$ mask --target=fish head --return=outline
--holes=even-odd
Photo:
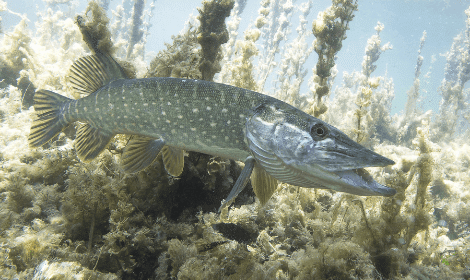
[[[246,141],[253,155],[259,164],[272,176],[283,182],[303,187],[328,188],[360,195],[393,195],[396,191],[376,183],[363,167],[380,167],[395,164],[392,160],[382,156],[358,144],[341,131],[325,122],[292,107],[284,108],[275,104],[263,104],[256,109],[251,117],[246,122]]]

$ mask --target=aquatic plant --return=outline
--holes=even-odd
[[[266,279],[469,278],[470,232],[470,147],[466,141],[468,134],[468,93],[465,89],[468,74],[469,8],[464,32],[456,37],[448,53],[439,112],[422,112],[417,108],[420,98],[420,74],[425,36],[421,37],[413,83],[404,113],[391,117],[391,101],[394,96],[393,79],[373,72],[390,44],[382,44],[380,35],[388,31],[380,22],[365,45],[364,59],[358,71],[344,74],[342,85],[333,90],[331,81],[337,75],[333,64],[357,5],[355,1],[333,1],[332,6],[318,16],[312,29],[308,28],[308,16],[314,7],[312,0],[297,4],[288,0],[261,1],[257,17],[240,40],[236,39],[245,1],[204,1],[199,17],[190,19],[186,28],[153,59],[148,68],[143,57],[148,24],[142,17],[151,17],[153,6],[142,6],[143,1],[125,2],[129,10],[119,4],[111,14],[109,1],[90,2],[87,11],[79,11],[80,18],[61,12],[59,1],[50,1],[50,9],[43,12],[35,36],[23,20],[0,41],[0,279],[46,279],[72,276],[85,279]],[[79,94],[70,91],[65,71],[75,59],[97,50],[115,55],[131,76],[145,77],[167,76],[214,80],[271,94],[333,124],[358,141],[397,162],[393,167],[368,170],[379,181],[398,190],[394,197],[359,197],[325,190],[300,188],[282,184],[263,207],[249,188],[241,193],[231,208],[218,215],[217,210],[241,170],[238,163],[195,153],[186,154],[184,173],[178,178],[167,176],[160,159],[146,170],[133,175],[123,175],[118,166],[120,155],[128,137],[119,135],[98,159],[89,163],[80,163],[73,148],[74,128],[65,131],[43,148],[29,149],[27,141],[32,112],[23,89],[44,88],[59,91],[66,96],[78,98]],[[304,64],[313,50],[321,57],[310,80],[311,93],[303,94],[301,85],[309,75]],[[296,36],[289,37],[296,14],[299,19]],[[276,90],[266,90],[266,82],[274,75]],[[318,42],[307,44],[314,34]],[[204,48],[200,43],[218,43]],[[5,2],[0,1],[0,10],[5,10]]]
[[[358,6],[357,1],[347,0],[332,0],[332,6],[323,12],[319,13],[317,20],[313,22],[312,29],[315,37],[314,46],[314,50],[319,56],[317,64],[314,70],[314,79],[318,79],[314,92],[316,102],[313,111],[313,116],[318,117],[326,112],[327,108],[323,101],[324,97],[328,96],[331,85],[327,85],[334,63],[334,59],[337,52],[341,49],[343,40],[346,39],[346,32],[349,28],[349,23],[354,17],[354,11],[356,11]]]

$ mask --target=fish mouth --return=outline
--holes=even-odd
[[[396,194],[396,190],[383,185],[374,180],[367,170],[362,168],[347,170],[335,171],[333,172],[324,170],[319,165],[313,166],[299,166],[295,167],[291,166],[290,168],[294,169],[301,170],[300,174],[291,182],[295,185],[303,187],[328,188],[337,191],[363,196],[392,196]]]
[[[315,163],[322,167],[324,169],[331,172],[348,171],[369,167],[382,167],[395,164],[393,160],[387,158],[362,146],[349,138],[336,138],[334,142],[330,142],[325,144],[320,143],[316,148],[315,157]]]
[[[344,192],[364,196],[392,196],[396,194],[396,190],[385,186],[375,181],[371,175],[364,169],[360,168],[361,169],[356,169],[343,171],[333,172],[339,176],[341,181],[345,183],[345,185],[341,184]]]

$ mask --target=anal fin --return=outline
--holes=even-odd
[[[176,177],[181,175],[182,172],[184,167],[184,151],[181,149],[168,146],[164,146],[162,150],[162,156],[164,165],[167,172],[171,175]]]
[[[134,173],[140,171],[144,169],[154,162],[160,152],[165,144],[163,140],[142,136],[134,136],[129,142],[124,149],[121,159],[121,167],[125,173]]]
[[[77,135],[75,145],[79,159],[83,161],[89,161],[94,159],[103,151],[115,135],[111,132],[107,131],[100,128],[96,128],[89,124],[79,124],[77,130]]]

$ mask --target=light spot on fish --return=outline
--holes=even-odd
[[[239,116],[240,118],[244,118],[246,116],[244,114],[240,114]]]
[[[222,111],[222,113],[227,113],[229,111],[225,108],[223,108]]]
[[[123,117],[126,119],[129,117],[125,116]]]
[[[125,104],[124,103],[124,107],[127,107],[129,105]]]
[[[231,121],[229,119],[227,122],[227,125],[230,125]]]
[[[167,105],[170,106],[171,106],[171,102],[168,102]]]
[[[84,111],[87,112],[87,107],[84,107]]]
[[[123,95],[122,99],[125,100],[125,97]]]
[[[146,107],[148,106],[148,103],[143,103],[143,106]]]
[[[108,105],[109,109],[113,109],[114,107],[115,106],[111,103],[108,103]]]
[[[171,121],[167,119],[166,122],[166,123],[170,124],[171,122]]]
[[[196,128],[191,128],[190,127],[191,131],[196,131]]]
[[[212,109],[210,108],[212,107],[208,106],[205,108],[209,111]]]
[[[215,124],[217,123],[214,122],[210,123],[211,128],[212,127],[215,127],[217,125]]]
[[[193,113],[197,113],[198,111],[198,109],[197,108],[193,108],[192,111]]]
[[[163,115],[166,115],[166,112],[164,111],[163,110],[161,114]]]
[[[184,117],[182,115],[178,115],[178,118],[181,119]]]

